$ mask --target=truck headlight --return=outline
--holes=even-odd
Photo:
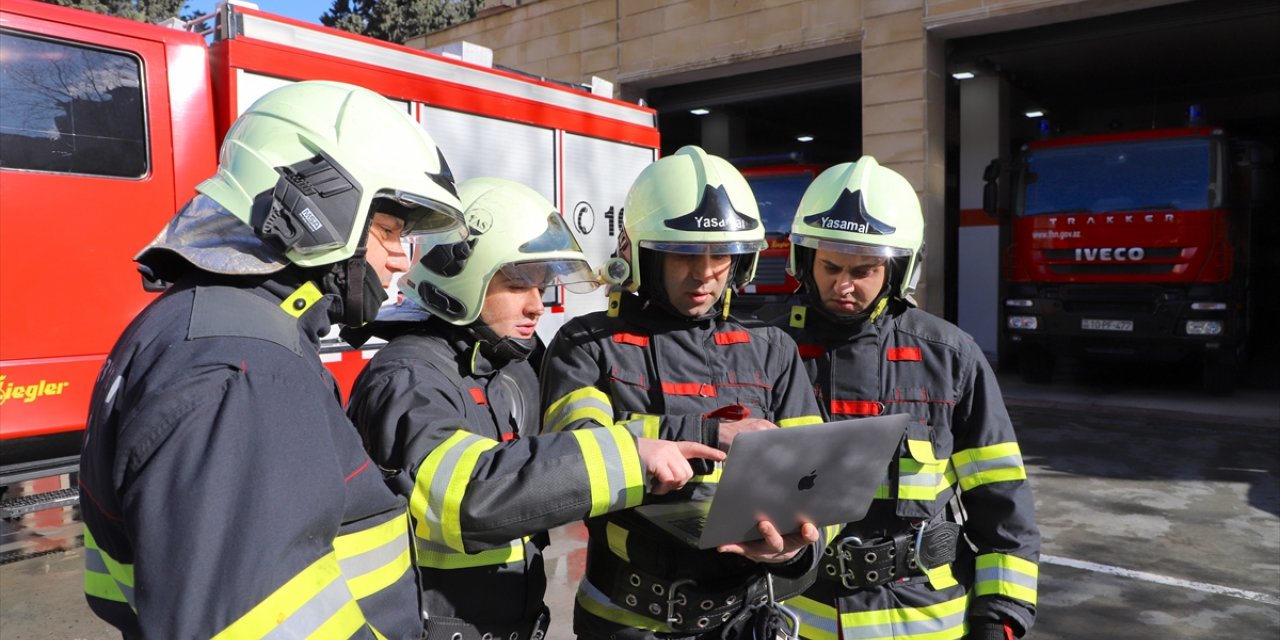
[[[1012,315],[1007,317],[1007,325],[1009,329],[1024,330],[1036,330],[1038,327],[1038,316],[1033,316]]]
[[[1221,335],[1223,331],[1223,325],[1222,321],[1216,320],[1189,320],[1184,324],[1186,335],[1207,336],[1214,336]]]

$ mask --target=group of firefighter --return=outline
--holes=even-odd
[[[645,167],[629,189],[618,248],[606,265],[590,265],[555,207],[531,188],[500,178],[473,178],[456,184],[443,156],[420,125],[376,93],[340,83],[304,82],[273,90],[246,110],[226,134],[217,171],[136,259],[144,276],[169,285],[124,331],[96,381],[83,447],[80,480],[86,551],[85,590],[91,609],[130,638],[422,638],[453,640],[540,640],[549,626],[543,554],[552,528],[584,519],[589,533],[586,570],[576,596],[572,631],[588,639],[801,637],[816,640],[1021,638],[1035,620],[1039,536],[1022,456],[993,373],[978,346],[958,328],[916,308],[912,296],[920,270],[925,227],[918,197],[905,178],[868,157],[828,168],[808,188],[794,216],[789,269],[803,286],[793,300],[746,317],[731,312],[731,292],[751,282],[765,237],[755,198],[741,174],[725,160],[690,145]],[[631,509],[648,501],[710,498],[736,433],[900,412],[911,420],[864,520],[840,525],[761,521],[758,540],[701,551],[664,532]],[[321,337],[335,323],[356,347],[375,336],[386,341],[356,381],[346,405],[319,354]],[[569,320],[544,349],[535,334],[547,286],[589,291],[609,285],[608,309]],[[383,305],[395,273],[403,303]]]

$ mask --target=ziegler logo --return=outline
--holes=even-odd
[[[1076,248],[1074,253],[1076,261],[1141,261],[1145,255],[1144,249],[1140,247],[1108,247],[1104,248]]]
[[[20,400],[25,403],[31,403],[44,396],[61,395],[70,382],[48,382],[42,378],[37,384],[21,385],[6,381],[7,375],[0,375],[0,405],[4,404],[11,399]]]

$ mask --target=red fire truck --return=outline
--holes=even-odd
[[[740,158],[732,161],[740,170],[754,192],[766,231],[767,248],[761,252],[754,280],[741,291],[741,303],[749,308],[785,299],[798,289],[798,283],[786,270],[789,258],[791,226],[795,212],[806,189],[825,167],[820,165],[805,163],[796,153],[782,156],[769,156],[758,158]]]
[[[1036,141],[1024,146],[1017,165],[1004,268],[1002,303],[1002,360],[1018,362],[1023,378],[1031,382],[1048,382],[1058,356],[1069,355],[1093,359],[1124,358],[1168,362],[1194,356],[1202,359],[1205,388],[1216,393],[1229,393],[1251,326],[1251,229],[1264,205],[1270,149],[1255,142],[1231,139],[1220,129],[1192,127],[1069,137]],[[984,207],[994,215],[994,182],[989,182]],[[998,172],[988,170],[988,181]]]
[[[274,16],[248,6],[220,5],[214,34],[199,34],[25,0],[6,0],[0,7],[0,269],[4,281],[0,319],[0,484],[75,468],[90,392],[102,361],[122,329],[154,294],[144,292],[131,259],[215,170],[218,142],[238,113],[270,89],[298,80],[323,79],[363,85],[401,104],[435,138],[459,180],[482,175],[511,178],[533,187],[571,216],[579,241],[597,265],[614,249],[616,228],[603,219],[622,203],[631,180],[656,157],[659,140],[653,111],[578,88]],[[568,316],[606,307],[605,296],[568,296],[548,291],[550,312],[539,331],[554,332]],[[322,353],[345,390],[372,352],[348,350],[335,342]],[[0,515],[11,516],[20,508],[0,503]],[[62,499],[75,501],[73,488]]]

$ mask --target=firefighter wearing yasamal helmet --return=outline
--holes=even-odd
[[[362,324],[381,298],[393,272],[408,269],[401,237],[416,231],[461,228],[460,205],[441,154],[421,127],[391,103],[365,89],[334,83],[306,82],[275,89],[250,106],[227,133],[218,171],[137,258],[147,275],[173,284],[132,322],[112,350],[94,387],[82,451],[80,475],[86,550],[85,591],[92,610],[131,638],[258,638],[268,636],[347,638],[420,638],[422,631],[415,575],[411,565],[405,502],[387,488],[341,408],[334,381],[319,359],[319,339],[333,323]]]
[[[467,640],[537,638],[546,632],[549,612],[543,601],[546,583],[541,552],[549,542],[547,529],[610,510],[636,506],[646,491],[646,471],[653,471],[656,493],[682,485],[694,474],[676,443],[638,439],[619,426],[539,436],[538,381],[527,359],[533,347],[545,287],[563,286],[580,294],[596,289],[597,281],[569,230],[554,207],[533,189],[506,180],[478,177],[458,185],[471,237],[466,241],[440,237],[417,247],[417,260],[399,285],[418,317],[405,313],[369,325],[375,335],[389,340],[356,381],[348,412],[393,490],[408,497],[429,636]],[[684,443],[687,453],[720,457],[720,451],[694,443]]]
[[[728,313],[730,289],[750,281],[765,238],[754,197],[742,176],[727,162],[696,147],[685,147],[641,171],[624,202],[624,237],[607,272],[627,290],[612,293],[608,310],[573,319],[564,326],[548,348],[542,372],[543,430],[554,433],[607,425],[621,425],[638,436],[697,441],[725,449],[738,431],[818,423],[818,410],[792,341],[775,328],[740,321]],[[766,540],[709,551],[692,548],[631,511],[590,518],[587,571],[576,598],[574,630],[580,638],[737,637],[774,620],[776,611],[768,600],[768,575],[786,576],[775,585],[778,598],[797,592],[816,564],[819,534],[810,523],[784,539],[770,522],[761,525]],[[706,466],[678,495],[681,499],[711,497],[719,474]]]
[[[1032,495],[1013,428],[995,378],[985,358],[969,336],[951,324],[914,307],[910,297],[919,268],[924,226],[918,197],[906,179],[868,157],[832,167],[820,174],[803,196],[792,226],[791,270],[803,286],[801,304],[781,309],[776,324],[795,338],[827,420],[907,412],[913,419],[870,511],[864,520],[847,525],[826,549],[815,585],[786,604],[801,617],[801,636],[815,640],[890,638],[1007,640],[1024,635],[1034,622],[1039,544]]]

